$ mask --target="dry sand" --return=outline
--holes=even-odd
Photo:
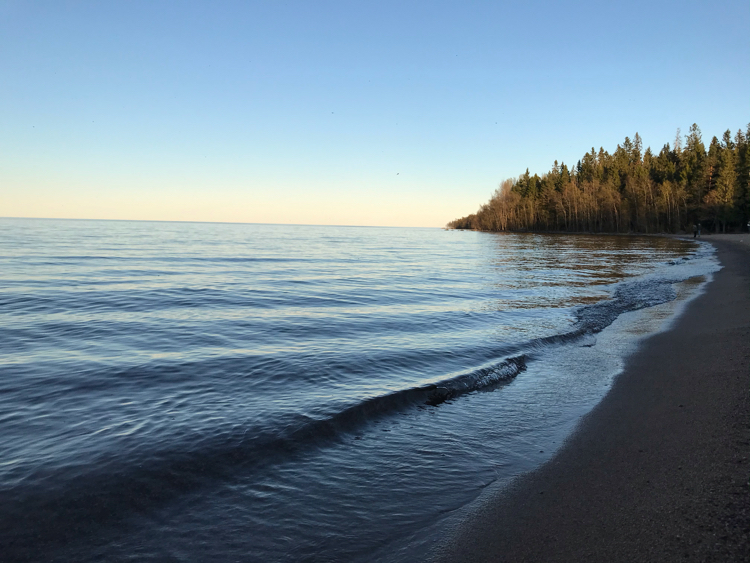
[[[511,486],[476,510],[461,526],[436,558],[444,562],[660,561],[750,561],[750,489],[748,485],[750,444],[750,235],[709,235],[702,238],[716,245],[723,269],[717,273],[704,294],[692,301],[670,331],[651,336],[627,362],[626,367],[602,402],[588,415],[557,455],[540,469],[515,481]]]

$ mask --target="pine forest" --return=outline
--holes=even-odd
[[[723,232],[746,230],[750,216],[750,127],[733,135],[727,130],[720,141],[716,136],[705,146],[698,126],[693,124],[684,139],[678,130],[673,145],[665,144],[657,155],[649,148],[643,150],[641,137],[636,133],[633,139],[628,138],[611,154],[600,148],[598,152],[593,148],[571,169],[556,161],[551,170],[541,176],[526,171],[521,177],[504,180],[488,201],[476,213],[450,222],[448,228],[488,231],[529,231],[647,233],[691,231],[699,223],[704,231]]]

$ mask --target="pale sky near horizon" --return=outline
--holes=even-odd
[[[452,219],[476,211],[504,178],[549,170],[555,158],[572,165],[592,146],[610,151],[635,131],[656,151],[696,121],[706,142],[727,130],[745,129],[750,119],[750,2],[571,2],[248,1],[92,2],[0,0],[0,216],[440,227]]]

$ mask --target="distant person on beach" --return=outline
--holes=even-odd
[[[697,237],[700,238],[701,236],[701,224],[699,223],[697,227]]]
[[[698,227],[695,223],[693,226],[693,230],[694,238],[696,238],[698,231]]]

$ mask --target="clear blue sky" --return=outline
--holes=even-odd
[[[585,2],[232,1],[92,2],[0,0],[0,216],[107,218],[337,224],[436,226],[476,210],[502,180],[525,171],[546,172],[556,158],[572,164],[593,146],[610,150],[638,130],[647,145],[657,148],[696,121],[707,139],[750,122],[750,8],[749,1]]]

